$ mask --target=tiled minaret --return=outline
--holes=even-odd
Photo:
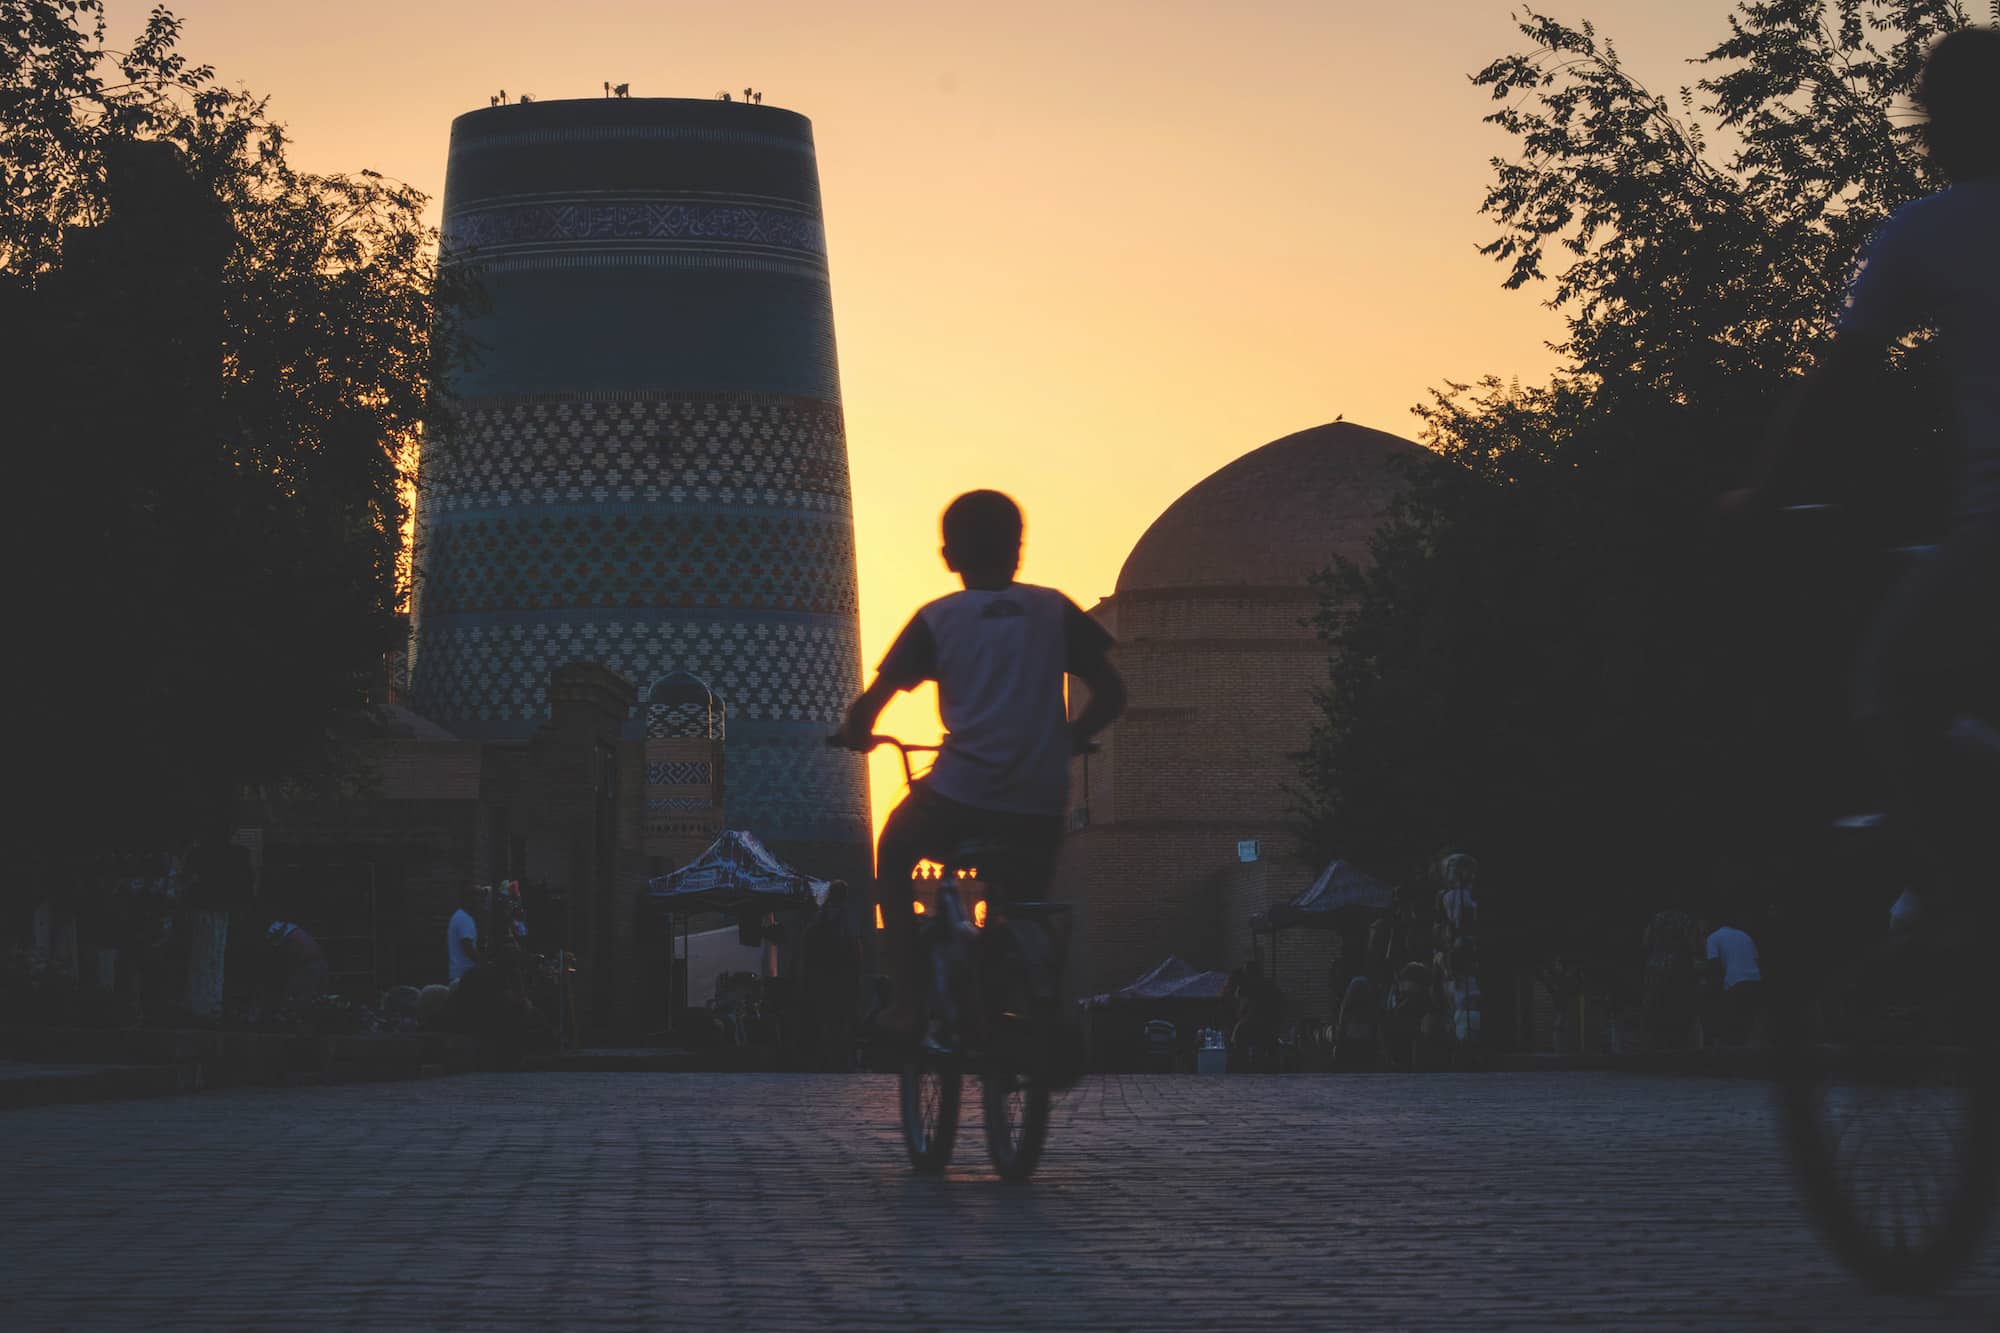
[[[626,676],[645,699],[653,682],[687,671],[727,704],[727,825],[752,831],[809,870],[833,874],[866,867],[867,817],[861,761],[821,744],[859,685],[857,590],[848,471],[816,162],[810,121],[787,110],[723,101],[619,98],[504,105],[454,120],[444,201],[444,263],[472,266],[485,296],[469,322],[477,356],[449,380],[457,422],[423,461],[413,687],[417,709],[466,738],[525,740],[546,717],[549,673],[566,661],[597,661]]]

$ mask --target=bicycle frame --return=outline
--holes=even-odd
[[[934,996],[954,1011],[954,1017],[969,1014],[985,1028],[986,956],[1004,934],[1020,952],[1028,968],[1036,1000],[1059,1002],[1063,958],[1066,954],[1068,930],[1055,927],[1058,919],[1067,921],[1066,905],[1011,901],[1004,871],[995,879],[981,878],[988,886],[986,921],[972,920],[957,892],[939,891],[936,914],[920,930],[920,937],[927,937],[936,974],[932,979]],[[895,737],[877,734],[869,736],[869,750],[887,745],[897,750],[908,786],[916,781],[912,755],[941,753],[943,746],[909,744]],[[995,865],[994,857],[968,844],[944,859],[942,886],[951,886],[959,870]],[[1007,852],[1000,846],[997,863],[1004,868]]]
[[[914,1169],[924,1173],[944,1170],[956,1139],[962,1074],[969,1054],[981,1077],[984,1127],[990,1156],[1002,1179],[1021,1182],[1033,1173],[1046,1144],[1052,1090],[1073,1086],[1083,1067],[1081,1035],[1065,1027],[1061,988],[1068,938],[1066,905],[1012,900],[1007,892],[1009,847],[968,840],[947,852],[935,909],[917,929],[929,977],[925,1000],[934,1020],[902,1064],[900,1092],[904,1145]],[[979,921],[954,890],[957,872],[982,866],[1000,870],[998,877],[980,876],[987,889],[987,910]],[[940,752],[941,747],[909,745],[893,737],[870,735],[866,750],[892,744],[900,755],[907,785],[915,785],[912,754]]]

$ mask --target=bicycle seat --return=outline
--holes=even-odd
[[[1046,921],[1071,912],[1074,906],[1067,903],[1044,901],[1025,901],[1021,902],[1007,902],[1001,905],[1001,913],[1009,918],[1036,921]]]
[[[960,839],[952,847],[952,862],[961,865],[975,865],[984,860],[992,860],[1005,858],[1013,854],[1012,844],[1006,839],[992,836],[979,836]]]
[[[2000,729],[1984,719],[1969,715],[1961,715],[1954,720],[1948,731],[1949,741],[1955,749],[1984,759],[2000,761]]]

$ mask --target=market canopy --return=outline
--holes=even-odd
[[[1356,919],[1392,909],[1394,902],[1393,889],[1343,861],[1333,861],[1298,898],[1251,917],[1252,930],[1267,931],[1297,926],[1324,929],[1338,929],[1351,925]]]
[[[693,861],[671,873],[648,880],[646,899],[663,911],[678,913],[714,911],[734,913],[746,907],[774,910],[790,907],[808,907],[825,898],[828,883],[813,879],[783,863],[751,833],[726,829],[715,842]]]
[[[1132,982],[1115,991],[1091,997],[1088,1002],[1091,1007],[1098,1008],[1125,1001],[1206,1000],[1220,997],[1228,981],[1228,973],[1198,969],[1175,955],[1169,956]]]

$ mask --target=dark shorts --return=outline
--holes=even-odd
[[[1723,995],[1724,1034],[1732,1041],[1742,1041],[1749,1037],[1763,1008],[1763,986],[1761,980],[1746,980],[1726,989]]]
[[[1864,721],[1885,718],[1940,731],[1958,711],[1979,712],[1994,705],[1992,683],[2000,652],[2000,515],[1986,515],[1962,521],[1930,557],[1915,564],[1891,593],[1874,619],[1857,660],[1852,683],[1853,712]]]
[[[1063,817],[983,810],[941,796],[919,782],[886,821],[878,851],[878,884],[884,909],[896,904],[906,908],[913,894],[911,875],[919,861],[958,862],[964,850],[971,850],[984,883],[1017,902],[1041,899],[1052,880],[1064,830]]]
[[[1988,822],[1986,784],[1968,784],[1951,756],[1947,736],[1954,719],[1966,713],[1992,723],[2000,708],[2000,516],[1988,515],[1961,522],[1932,556],[1917,563],[1891,593],[1873,621],[1857,659],[1852,684],[1852,708],[1890,781],[1891,815],[1920,850],[1927,873],[1944,887],[1979,888]]]

